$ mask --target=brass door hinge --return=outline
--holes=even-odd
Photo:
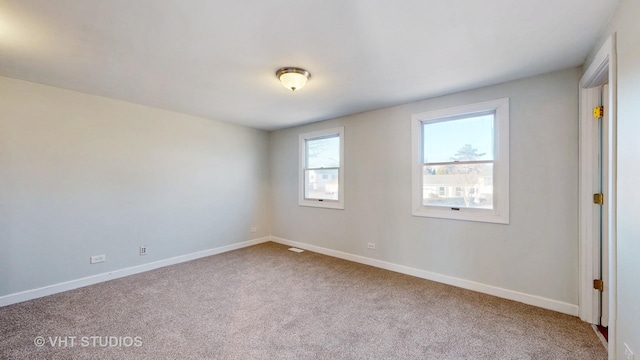
[[[604,106],[598,106],[593,108],[593,117],[596,119],[602,118],[604,115]]]
[[[595,279],[594,279],[593,283],[593,287],[594,289],[602,292],[604,289],[604,284],[603,280]]]
[[[603,205],[604,203],[604,196],[602,193],[598,193],[593,195],[593,200],[594,204]]]

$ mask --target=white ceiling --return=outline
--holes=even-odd
[[[581,65],[617,6],[618,0],[323,0],[238,0],[230,1],[194,0],[0,0],[0,75],[26,80],[268,130],[276,129],[399,104]],[[281,86],[275,76],[276,69],[285,66],[303,67],[311,72],[312,78],[305,88],[293,94]]]

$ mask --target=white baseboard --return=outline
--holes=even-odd
[[[307,250],[334,257],[438,282],[495,296],[575,316],[579,315],[577,305],[497,287],[476,282],[400,265],[388,262],[298,242],[276,237],[264,237],[256,239],[170,258],[73,280],[11,294],[0,296],[0,307],[54,294],[94,284],[156,269],[234,250],[270,241]]]
[[[568,303],[538,296],[515,291],[467,280],[409,267],[388,262],[334,250],[271,236],[271,241],[278,243],[303,249],[338,258],[392,271],[434,281],[507,299],[574,316],[578,315],[578,305]]]
[[[121,269],[73,280],[11,294],[0,296],[0,307],[17,303],[54,294],[107,281],[160,268],[201,258],[226,252],[270,241],[272,237],[265,237],[210,249],[139,265]]]

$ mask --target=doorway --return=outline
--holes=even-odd
[[[608,338],[610,343],[615,343],[616,271],[616,90],[615,33],[604,44],[584,74],[580,82],[580,119],[579,146],[580,168],[579,193],[579,226],[580,274],[579,315],[582,320],[597,325],[608,327]],[[615,346],[608,346],[609,358],[616,359]]]

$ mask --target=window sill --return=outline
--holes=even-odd
[[[338,201],[329,201],[309,200],[299,200],[299,206],[313,207],[322,208],[334,209],[343,210],[344,208],[344,204]]]
[[[455,220],[470,221],[491,223],[504,224],[509,224],[509,219],[508,215],[498,213],[493,211],[487,210],[468,209],[452,210],[449,208],[441,208],[443,209],[435,208],[420,207],[412,211],[412,216]]]

